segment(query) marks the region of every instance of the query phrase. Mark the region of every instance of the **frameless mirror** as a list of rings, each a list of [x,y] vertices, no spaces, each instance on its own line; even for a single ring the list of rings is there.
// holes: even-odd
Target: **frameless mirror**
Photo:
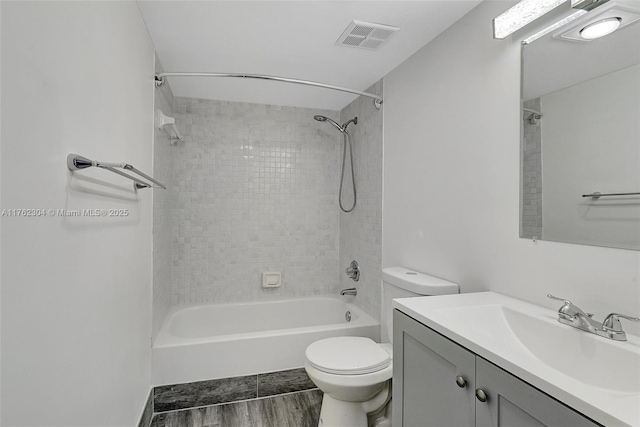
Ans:
[[[520,237],[526,238],[640,250],[640,20],[604,37],[588,42],[566,41],[551,33],[522,47],[522,91]]]

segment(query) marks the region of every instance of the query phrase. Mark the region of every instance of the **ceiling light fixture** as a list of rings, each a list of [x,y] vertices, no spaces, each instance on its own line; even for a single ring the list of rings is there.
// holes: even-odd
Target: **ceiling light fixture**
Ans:
[[[549,12],[567,1],[568,0],[523,0],[518,3],[494,19],[493,22],[494,38],[499,39],[503,39],[523,27]]]
[[[587,40],[591,40],[605,36],[615,31],[620,27],[621,23],[621,17],[611,17],[590,24],[581,29],[580,32],[581,37]]]
[[[536,40],[557,29],[564,26],[570,22],[582,16],[588,12],[584,10],[578,10],[572,14],[562,19],[540,31],[528,37],[521,42],[525,45],[529,44]]]
[[[583,43],[587,43],[637,22],[640,21],[640,8],[627,2],[610,1],[589,11],[589,13],[553,33],[553,38],[560,40]]]

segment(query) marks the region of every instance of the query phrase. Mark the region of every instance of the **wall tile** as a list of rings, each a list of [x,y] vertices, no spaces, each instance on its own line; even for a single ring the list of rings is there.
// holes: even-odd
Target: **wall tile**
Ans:
[[[521,234],[523,238],[533,238],[542,239],[542,158],[541,133],[542,119],[535,124],[530,123],[526,118],[530,114],[526,111],[524,115],[523,127],[524,143],[522,173],[522,183]],[[524,102],[524,107],[540,111],[540,98]]]
[[[172,153],[174,206],[172,220],[172,300],[173,304],[242,301],[333,293],[338,292],[339,216],[337,202],[340,160],[340,135],[330,126],[313,120],[314,115],[321,114],[338,120],[338,112],[176,97],[173,105],[177,125],[186,138]],[[261,274],[266,271],[281,271],[283,280],[282,288],[265,290],[261,288]]]
[[[352,137],[357,198],[357,204],[352,213],[340,213],[340,280],[342,289],[354,286],[358,289],[358,295],[352,301],[376,319],[380,320],[381,303],[382,231],[382,161],[383,143],[382,136],[383,110],[376,110],[370,98],[359,97],[341,111],[341,124],[357,116],[358,125],[351,124],[348,129]],[[352,193],[350,181],[349,162],[347,158],[343,205],[348,209],[352,202]],[[361,273],[359,281],[355,283],[343,273],[353,259],[359,263]],[[383,94],[383,84],[381,80],[366,91],[377,94]]]

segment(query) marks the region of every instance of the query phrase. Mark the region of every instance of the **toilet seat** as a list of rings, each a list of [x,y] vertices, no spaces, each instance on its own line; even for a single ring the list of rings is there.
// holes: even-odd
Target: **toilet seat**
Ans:
[[[306,348],[305,356],[309,364],[320,371],[331,374],[340,375],[356,375],[367,374],[380,371],[390,366],[391,360],[390,353],[369,338],[363,337],[335,337],[316,341]]]

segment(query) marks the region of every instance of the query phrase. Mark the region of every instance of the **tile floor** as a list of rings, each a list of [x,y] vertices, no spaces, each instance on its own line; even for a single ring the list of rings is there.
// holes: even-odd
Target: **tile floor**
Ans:
[[[151,427],[317,427],[320,413],[323,393],[318,389],[231,403],[184,410],[180,410],[156,414],[152,419]]]
[[[150,427],[316,427],[318,423],[323,393],[317,389],[306,374],[304,368],[254,375],[155,387],[153,391],[153,416]]]

